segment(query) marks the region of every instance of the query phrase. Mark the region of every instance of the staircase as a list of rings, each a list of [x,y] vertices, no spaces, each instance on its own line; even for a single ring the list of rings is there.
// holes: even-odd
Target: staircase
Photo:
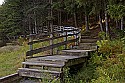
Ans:
[[[94,51],[98,49],[97,48],[96,41],[99,39],[95,38],[94,38],[88,35],[81,35],[81,41],[79,45],[80,46],[75,47],[75,49],[67,50],[63,50],[62,49],[61,54],[57,55],[53,55],[43,56],[35,58],[28,59],[24,62],[22,62],[23,66],[23,68],[19,68],[18,72],[20,76],[26,77],[39,78],[44,78],[51,79],[58,78],[62,78],[63,74],[63,69],[66,67],[68,67],[76,65],[82,63],[84,63],[88,57],[89,53]]]
[[[23,66],[23,68],[19,68],[19,75],[22,76],[28,77],[39,78],[45,78],[46,77],[48,79],[53,79],[61,76],[62,71],[61,70],[63,67],[65,63],[65,60],[61,60],[61,59],[56,60],[57,57],[55,55],[55,58],[54,58],[50,56],[45,56],[47,57],[42,57],[30,59],[26,60],[28,61],[22,62]]]
[[[87,50],[92,49],[90,50],[97,49],[97,47],[96,43],[98,39],[90,36],[87,36],[81,35],[81,41],[79,46],[78,49]]]

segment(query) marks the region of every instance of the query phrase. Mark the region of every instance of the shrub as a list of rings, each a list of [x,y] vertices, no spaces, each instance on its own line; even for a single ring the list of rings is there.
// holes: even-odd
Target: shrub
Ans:
[[[110,42],[111,52],[112,54],[119,53],[119,54],[122,53],[123,48],[123,44],[122,41],[118,40],[115,40]]]
[[[98,51],[104,55],[109,55],[111,51],[110,40],[99,40],[101,41],[97,41],[97,44],[99,47]]]
[[[17,39],[18,45],[22,45],[20,46],[25,45],[26,46],[28,41],[27,38],[19,37],[18,41]]]
[[[94,73],[94,77],[97,77],[91,80],[92,82],[93,83],[124,83],[125,79],[124,80],[125,74],[125,63],[124,65],[125,61],[125,55],[123,54],[118,54],[117,57],[110,58],[110,57],[106,59],[103,59],[100,64],[102,65],[98,65],[97,64],[96,69]]]
[[[121,54],[123,51],[124,44],[123,43],[121,40],[112,40],[114,41],[108,40],[99,40],[101,41],[97,41],[97,44],[99,47],[98,51],[104,55],[102,56],[110,56],[111,54],[111,56],[115,54]]]

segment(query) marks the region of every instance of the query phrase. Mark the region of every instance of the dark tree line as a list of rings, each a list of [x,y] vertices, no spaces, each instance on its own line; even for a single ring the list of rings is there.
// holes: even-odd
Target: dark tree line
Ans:
[[[109,21],[112,20],[112,22],[116,24],[116,28],[119,28],[120,30],[124,30],[124,26],[125,6],[125,1],[123,0],[5,0],[4,4],[0,6],[0,38],[2,39],[7,38],[11,36],[22,35],[26,35],[32,33],[41,33],[40,30],[42,31],[43,27],[44,26],[48,26],[48,31],[50,28],[50,23],[52,23],[54,25],[67,25],[68,21],[72,21],[71,25],[76,27],[80,27],[84,24],[87,32],[89,30],[91,21],[90,19],[93,17],[97,20],[91,19],[94,20],[96,24],[96,22],[99,22],[100,27],[101,31],[105,31],[108,35],[109,31]]]

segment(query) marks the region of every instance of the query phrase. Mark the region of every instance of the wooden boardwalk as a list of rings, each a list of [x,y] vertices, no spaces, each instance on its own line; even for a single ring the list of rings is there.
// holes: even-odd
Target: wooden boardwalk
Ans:
[[[63,78],[64,70],[67,67],[69,67],[81,64],[81,63],[85,63],[90,55],[90,53],[96,51],[97,49],[97,47],[95,43],[98,40],[94,38],[94,39],[88,36],[85,36],[79,37],[80,32],[75,33],[70,35],[67,35],[67,31],[66,30],[66,35],[56,37],[45,39],[40,40],[36,41],[30,40],[29,45],[30,45],[30,49],[26,54],[27,58],[26,61],[22,62],[23,68],[19,68],[18,72],[19,76],[25,77],[40,78],[40,79],[43,78],[51,79],[58,78]],[[45,47],[36,49],[33,49],[33,44],[36,43],[43,42],[46,41],[50,41],[50,46]],[[42,52],[46,51],[51,49],[52,55],[41,56],[39,57],[35,57],[32,55]],[[61,52],[53,55],[53,49],[57,47],[61,46],[64,45],[65,47],[65,49],[60,51],[58,52]],[[53,39],[64,38],[64,41],[61,42],[56,44],[53,44]],[[74,42],[75,44],[74,48],[70,49],[66,49],[67,47],[67,44],[71,43]],[[68,40],[68,36],[75,36],[75,39]],[[81,40],[81,42],[78,41]],[[75,30],[70,30],[73,31]],[[52,33],[51,36],[53,35]],[[83,39],[80,39],[81,38]]]
[[[97,46],[96,43],[97,39],[89,36],[80,35],[80,31],[77,29],[73,30],[63,31],[63,35],[60,35],[60,32],[48,33],[47,36],[45,35],[42,34],[42,36],[40,35],[36,36],[32,34],[31,36],[30,34],[30,39],[29,43],[28,43],[30,47],[29,51],[26,52],[26,59],[23,63],[22,61],[22,68],[19,68],[18,70],[18,74],[12,75],[8,77],[2,78],[1,77],[0,82],[5,83],[12,83],[8,81],[11,80],[9,79],[15,80],[19,77],[24,78],[35,78],[39,79],[43,78],[50,79],[58,78],[63,79],[64,69],[68,67],[74,67],[76,68],[78,64],[85,63],[90,56],[90,54],[96,51],[97,50]],[[35,49],[33,49],[33,44],[40,43],[40,42],[44,42],[46,41],[50,42],[50,46],[49,44],[48,46]],[[52,53],[49,55],[44,56],[42,55],[38,57],[36,57],[33,55],[42,52],[47,51],[48,50]],[[65,48],[65,49],[58,51],[54,55],[53,49],[60,47],[60,46],[64,46]],[[23,79],[19,82],[13,82],[16,83],[37,83],[34,81],[30,82],[31,80],[30,81]],[[53,41],[60,38],[64,40],[63,41],[55,43],[53,43]],[[75,45],[70,47],[73,47],[70,49],[68,48],[67,50],[67,44],[71,44],[72,45],[71,43],[74,43]],[[74,34],[68,34],[68,32],[72,32]],[[68,37],[73,37],[73,39],[68,39]],[[48,37],[49,34],[51,36],[49,37]],[[61,82],[63,83],[62,80]],[[62,31],[61,32],[62,34]]]
[[[46,77],[46,74],[49,75],[51,74],[52,77],[51,78],[57,77],[61,77],[61,74],[63,74],[63,69],[64,67],[68,67],[82,63],[86,61],[86,59],[88,56],[84,54],[85,55],[72,55],[74,56],[68,55],[59,55],[47,56],[35,58],[30,59],[24,62],[21,63],[24,65],[24,68],[19,68],[19,75],[22,76],[31,77],[38,78],[42,78]],[[73,50],[76,51],[78,52],[78,50]],[[79,50],[79,52],[81,51],[83,50]],[[89,53],[90,51],[90,50],[88,51]],[[86,52],[87,52],[87,51],[83,51]]]

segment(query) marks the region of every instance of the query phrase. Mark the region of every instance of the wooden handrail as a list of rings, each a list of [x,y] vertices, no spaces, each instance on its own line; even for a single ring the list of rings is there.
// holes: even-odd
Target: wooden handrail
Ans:
[[[50,38],[46,37],[48,38],[44,37],[44,39],[40,39],[40,37],[41,35],[37,34],[33,34],[29,35],[30,40],[31,41],[27,44],[30,45],[30,50],[26,52],[26,56],[29,57],[33,57],[33,55],[38,53],[46,51],[52,49],[51,51],[53,51],[53,49],[58,47],[61,46],[65,45],[65,50],[67,48],[67,44],[74,42],[77,42],[78,41],[80,37],[79,38],[80,30],[78,29],[74,29],[70,30],[66,30],[60,31],[50,32],[44,35],[42,35],[42,36],[49,35],[53,35],[53,36],[58,33],[61,34],[59,33],[63,33],[63,35],[62,36],[58,36]],[[42,42],[46,42],[44,41],[51,41],[51,44],[48,46],[40,48],[34,49],[33,48],[33,44]],[[58,39],[60,38],[64,38],[64,41],[63,41],[59,43],[53,44],[53,40]],[[68,40],[66,39],[70,36],[75,36],[75,39]],[[35,39],[33,38],[35,38],[38,37],[39,39],[39,40],[32,41]],[[71,32],[73,34],[68,34],[68,32]]]
[[[34,54],[35,54],[49,50],[63,45],[74,42],[80,38],[76,38],[78,39],[74,39],[66,41],[59,43],[48,46],[40,48],[34,50],[28,51],[26,52],[26,56],[30,56]]]
[[[78,31],[80,29],[75,29],[71,30],[66,30],[60,31],[48,32],[45,34],[46,33],[38,34],[31,34],[26,37],[32,37],[41,36],[46,36],[52,34],[62,33],[67,32]],[[44,34],[45,35],[43,35],[43,34]]]
[[[32,45],[33,44],[42,42],[47,41],[54,39],[62,38],[65,37],[70,36],[77,35],[81,32],[79,32],[75,34],[71,34],[60,36],[55,37],[51,38],[44,39],[38,40],[33,41],[28,43],[28,45]]]

